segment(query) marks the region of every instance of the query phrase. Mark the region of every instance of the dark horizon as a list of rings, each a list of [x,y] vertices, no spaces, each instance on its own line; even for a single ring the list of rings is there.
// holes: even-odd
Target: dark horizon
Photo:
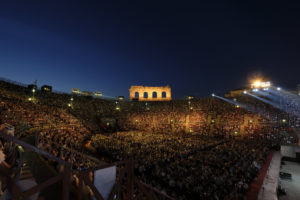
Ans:
[[[55,1],[47,1],[39,2],[34,0],[25,2],[12,1],[0,3],[0,72],[2,77],[26,84],[30,84],[37,80],[39,86],[46,84],[52,86],[56,90],[70,93],[72,88],[78,88],[89,91],[100,91],[107,96],[116,97],[120,95],[128,98],[130,85],[162,86],[170,85],[172,90],[172,98],[183,98],[190,94],[197,97],[208,96],[212,93],[223,93],[229,90],[242,87],[248,83],[248,79],[254,74],[261,74],[270,78],[271,82],[284,88],[295,88],[300,82],[298,76],[300,70],[299,45],[300,23],[299,4],[283,3],[250,2],[250,3],[241,2],[233,4],[218,2],[183,4],[172,2],[164,2],[159,4],[142,2],[131,3],[125,2],[100,2],[96,1],[82,2],[77,1],[71,3]]]

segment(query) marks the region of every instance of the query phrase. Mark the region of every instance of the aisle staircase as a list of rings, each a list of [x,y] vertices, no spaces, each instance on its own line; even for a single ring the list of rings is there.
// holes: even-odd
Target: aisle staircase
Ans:
[[[31,171],[26,161],[24,161],[23,166],[20,173],[20,177],[19,180],[23,180],[28,179],[35,181],[35,180]]]

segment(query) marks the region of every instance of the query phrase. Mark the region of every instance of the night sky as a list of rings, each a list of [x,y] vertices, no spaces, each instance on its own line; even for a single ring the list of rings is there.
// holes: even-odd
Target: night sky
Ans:
[[[73,87],[91,91],[102,91],[104,95],[114,97],[121,95],[128,97],[128,90],[131,85],[161,86],[169,84],[172,89],[172,96],[176,98],[182,98],[187,95],[206,96],[213,92],[218,93],[244,86],[252,74],[260,73],[270,78],[272,82],[284,87],[295,88],[300,82],[300,6],[295,4],[287,4],[287,0],[277,4],[272,1],[268,3],[262,1],[247,3],[240,1],[229,3],[223,0],[218,2],[194,3],[187,1],[130,1],[103,1],[99,0],[65,1],[46,0],[26,1],[2,0],[0,4],[0,76],[28,84],[38,79],[38,85],[49,84],[56,90],[70,92]]]

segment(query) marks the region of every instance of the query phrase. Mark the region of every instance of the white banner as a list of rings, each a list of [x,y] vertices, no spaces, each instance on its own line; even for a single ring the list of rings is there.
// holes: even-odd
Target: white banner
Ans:
[[[108,199],[114,185],[116,180],[116,166],[115,166],[95,171],[94,176],[94,184],[104,199],[105,200],[107,200]]]

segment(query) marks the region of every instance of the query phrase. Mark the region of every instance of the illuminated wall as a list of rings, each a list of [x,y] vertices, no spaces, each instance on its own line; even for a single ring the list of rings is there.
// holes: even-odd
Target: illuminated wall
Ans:
[[[130,100],[137,99],[140,101],[169,101],[172,99],[171,96],[171,90],[170,86],[158,87],[139,86],[131,86],[129,90],[130,94]]]

